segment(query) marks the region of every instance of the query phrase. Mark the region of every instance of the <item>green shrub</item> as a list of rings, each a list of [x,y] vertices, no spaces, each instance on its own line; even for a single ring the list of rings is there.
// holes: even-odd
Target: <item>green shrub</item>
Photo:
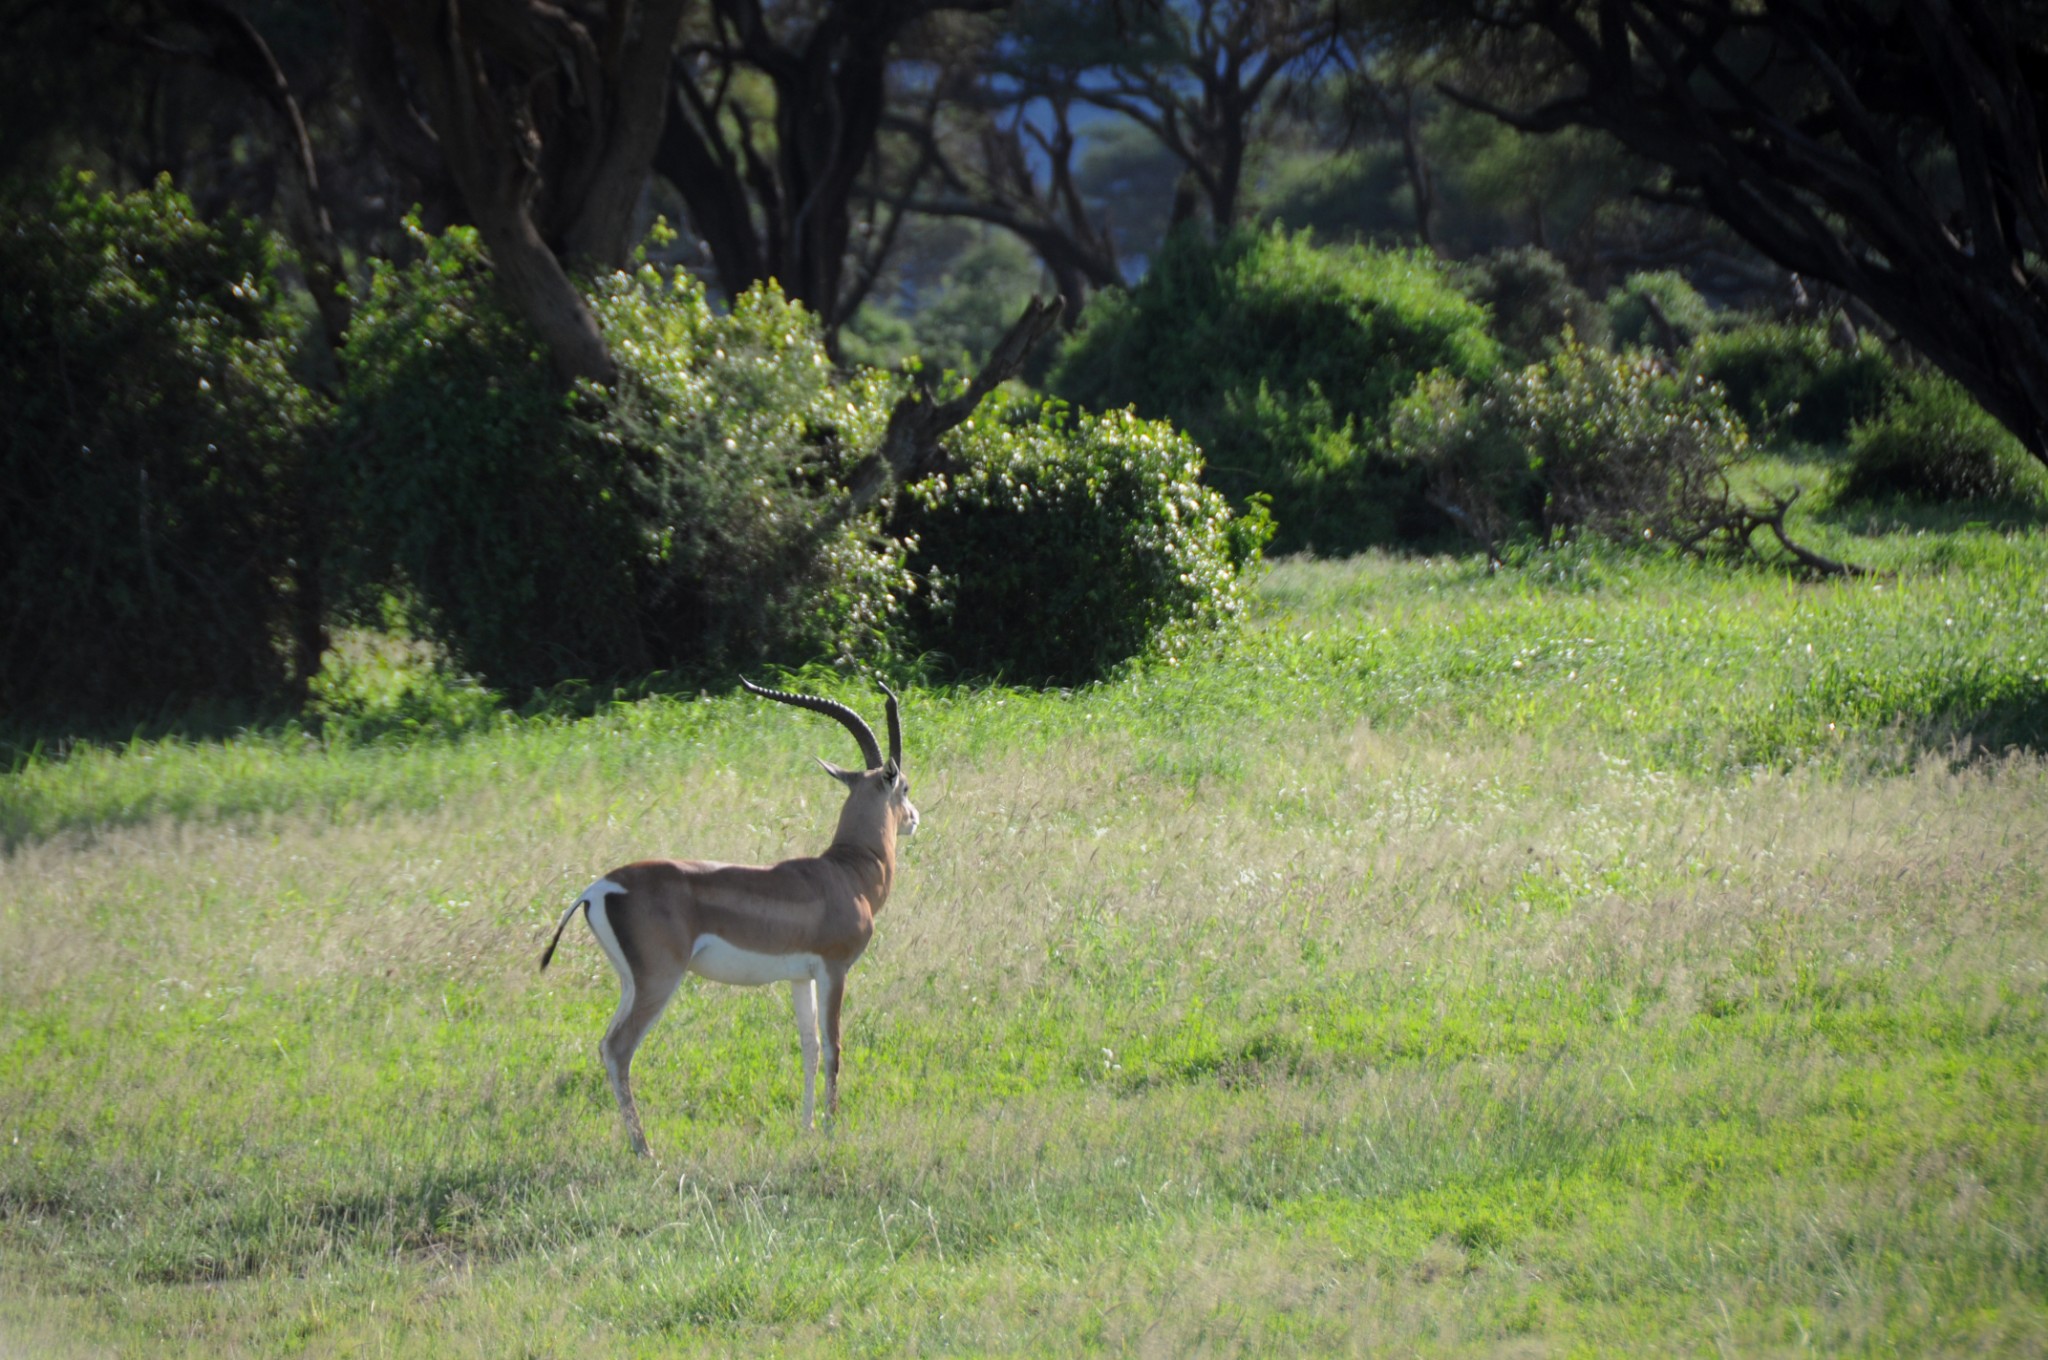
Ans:
[[[1563,343],[1567,330],[1588,344],[1605,347],[1609,332],[1608,312],[1572,281],[1561,260],[1536,246],[1501,249],[1458,266],[1457,278],[1464,293],[1490,310],[1491,330],[1512,362],[1523,365],[1540,359]]]
[[[1244,608],[1242,577],[1271,531],[1256,503],[1248,516],[1234,517],[1220,495],[1202,485],[1200,455],[1185,435],[1122,410],[1076,417],[1060,403],[1030,403],[997,397],[944,442],[950,468],[906,489],[895,526],[916,544],[911,563],[935,588],[912,603],[913,643],[959,674],[1067,684],[1086,682],[1134,655],[1177,658],[1201,635],[1234,617]]]
[[[632,566],[646,637],[664,667],[705,659],[729,665],[767,658],[877,664],[889,657],[898,613],[913,584],[903,565],[903,545],[882,532],[878,511],[845,518],[843,490],[852,468],[879,445],[897,393],[896,380],[871,369],[841,376],[826,355],[815,319],[769,283],[745,292],[724,316],[713,313],[700,284],[685,274],[668,281],[647,270],[601,281],[594,301],[622,374],[609,402],[587,393],[585,429],[600,442],[628,452],[626,494],[635,526]]]
[[[1589,534],[1623,542],[1688,538],[1728,503],[1727,469],[1747,451],[1747,432],[1710,382],[1672,374],[1659,360],[1639,350],[1618,355],[1571,342],[1545,361],[1499,377],[1478,390],[1444,375],[1431,375],[1396,411],[1386,434],[1387,454],[1421,468],[1437,504],[1490,547],[1530,528],[1551,542]]]
[[[359,596],[395,588],[412,593],[460,666],[508,689],[669,669],[695,673],[770,656],[791,663],[879,656],[904,589],[900,548],[880,538],[872,516],[835,519],[843,473],[878,439],[889,396],[878,378],[838,381],[810,317],[769,289],[750,293],[719,317],[687,275],[668,283],[651,270],[599,280],[591,296],[620,373],[615,389],[559,393],[531,336],[496,297],[473,232],[457,228],[438,239],[416,232],[422,258],[407,267],[380,267],[345,351],[349,379],[337,480],[345,487],[357,556],[350,580]]]
[[[1612,343],[1619,347],[1655,348],[1674,356],[1700,336],[1716,328],[1719,319],[1711,306],[1683,276],[1671,270],[1634,273],[1609,293],[1605,303]]]
[[[953,258],[942,276],[920,280],[907,317],[873,302],[865,303],[839,335],[842,355],[854,363],[893,368],[914,357],[930,372],[977,369],[1024,309],[1041,283],[1042,268],[1026,246],[1011,233],[987,229],[986,233]]]
[[[1839,444],[1853,424],[1878,412],[1901,381],[1895,366],[1878,341],[1865,336],[1853,352],[1835,347],[1821,327],[1758,321],[1698,336],[1688,352],[1686,367],[1723,387],[1729,403],[1753,429],[1813,444]]]
[[[338,632],[310,684],[305,716],[316,722],[326,739],[350,743],[405,744],[417,739],[451,737],[492,724],[501,714],[499,695],[455,669],[442,646],[418,636],[419,629],[405,617],[401,602],[386,598],[377,627],[351,627]]]
[[[1696,518],[1700,499],[1725,492],[1725,470],[1748,452],[1748,432],[1715,386],[1700,377],[1678,375],[1641,350],[1614,354],[1571,343],[1543,364],[1530,366],[1504,379],[1503,401],[1508,420],[1521,437],[1542,490],[1541,528],[1548,538],[1571,537],[1586,531],[1628,542],[1641,535],[1668,537],[1685,533]]]
[[[1306,237],[1275,232],[1238,234],[1213,246],[1191,231],[1173,236],[1135,290],[1099,298],[1057,361],[1048,383],[1057,394],[1093,410],[1131,405],[1141,417],[1172,420],[1207,451],[1206,480],[1242,506],[1255,493],[1270,494],[1278,549],[1350,550],[1402,534],[1419,491],[1410,470],[1373,457],[1370,434],[1419,373],[1437,369],[1477,380],[1494,371],[1499,354],[1480,307],[1453,289],[1432,257],[1416,252],[1317,247]]]
[[[2048,477],[2008,430],[1980,407],[1960,385],[1940,374],[1917,374],[1909,378],[1878,415],[1856,425],[1849,434],[1848,459],[1837,484],[1838,500],[1864,500],[1895,496],[1934,501],[1961,500],[2042,500],[2048,493]]]
[[[282,302],[271,241],[258,226],[232,216],[209,226],[167,182],[127,197],[100,194],[82,176],[0,206],[0,364],[9,394],[0,452],[0,707],[116,718],[165,713],[203,700],[240,704],[283,697],[311,670],[318,652],[320,603],[314,585],[307,503],[307,444],[319,434],[321,405],[294,374],[296,325]]]
[[[1458,529],[1497,556],[1503,544],[1541,518],[1542,487],[1523,433],[1512,426],[1504,398],[1507,385],[1504,375],[1484,384],[1476,393],[1468,382],[1440,371],[1425,375],[1392,409],[1380,443],[1385,457],[1417,470],[1430,504],[1454,523]]]
[[[583,436],[536,340],[494,289],[474,229],[456,228],[437,238],[413,228],[419,257],[408,265],[379,261],[342,353],[346,382],[330,483],[337,489],[346,552],[338,557],[349,594],[375,602],[392,589],[416,597],[426,627],[452,647],[459,665],[509,689],[544,684],[570,676],[605,676],[648,670],[656,661],[639,625],[630,564],[634,528],[625,496],[624,449]]]

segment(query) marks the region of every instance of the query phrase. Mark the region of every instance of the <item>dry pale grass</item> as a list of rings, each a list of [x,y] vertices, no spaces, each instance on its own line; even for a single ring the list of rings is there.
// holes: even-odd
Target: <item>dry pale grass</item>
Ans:
[[[1028,991],[1081,928],[1147,953],[1178,996],[1203,967],[1221,966],[1249,991],[1326,972],[1478,978],[1489,972],[1633,978],[1679,1008],[1736,959],[1775,948],[1929,977],[1998,975],[2028,986],[2040,982],[2048,765],[2025,754],[1855,781],[1794,771],[1712,782],[1635,768],[1588,747],[1442,749],[1352,723],[1247,751],[1242,779],[1184,781],[1079,745],[1038,758],[998,757],[924,778],[925,828],[906,848],[901,886],[859,976],[863,1006],[902,1005],[936,975],[979,996],[992,984]],[[331,820],[279,814],[248,822],[157,822],[22,846],[0,861],[0,983],[21,1006],[82,985],[209,986],[356,976],[485,979],[527,986],[539,943],[570,896],[604,867],[649,854],[676,853],[743,861],[814,851],[830,836],[834,785],[800,768],[742,775],[710,757],[651,788],[620,792],[573,768],[549,784],[489,787],[425,813]],[[582,974],[603,986],[603,969],[584,951]]]
[[[605,1195],[582,1221],[556,1203],[454,1204],[425,1247],[373,1258],[337,1245],[237,1284],[122,1285],[178,1321],[169,1350],[273,1354],[298,1326],[311,1353],[868,1351],[1533,1355],[1638,1351],[1647,1336],[1748,1354],[1880,1348],[1898,1334],[2020,1349],[2043,1337],[2027,1316],[1943,1333],[1950,1270],[2023,1282],[2048,1237],[2048,1209],[2010,1198],[2023,1147],[1969,1148],[1967,1130],[1863,1145],[1855,1127],[1822,1126],[1824,1161],[1769,1144],[1782,1166],[1716,1168],[1785,1121],[1814,1123],[1841,1085],[1882,1076],[1878,1062],[1692,1024],[1735,1000],[1784,1010],[1859,985],[1882,1002],[1932,995],[1980,1034],[2024,1019],[2048,985],[2048,762],[2023,753],[1862,777],[1802,769],[1712,779],[1644,769],[1580,742],[1512,737],[1477,745],[1303,715],[1233,741],[1228,779],[1161,756],[1140,733],[929,752],[912,768],[926,819],[854,988],[847,1127],[829,1144],[790,1133],[797,1069],[781,999],[693,991],[650,1042],[638,1080],[656,1142],[675,1149],[657,1174],[604,1159],[617,1134],[585,1041],[561,1040],[557,1083],[590,1082],[582,1103],[515,1085],[413,1093],[394,1134],[473,1119],[463,1102],[555,1100],[579,1121],[561,1145],[586,1159],[548,1198]],[[630,790],[574,757],[544,779],[478,787],[429,811],[156,822],[22,845],[0,861],[0,984],[16,1017],[245,988],[269,997],[335,997],[354,984],[483,994],[498,1043],[520,1045],[529,1000],[593,1039],[613,1003],[609,969],[580,938],[544,979],[533,971],[540,944],[574,891],[610,864],[659,852],[756,861],[820,848],[836,812],[835,786],[792,755],[747,771],[703,748]],[[1230,1047],[1307,998],[1375,1044],[1402,1013],[1449,1025],[1512,1025],[1517,999],[1561,1029],[1464,1058],[1175,1069],[1160,1037],[1205,1010]],[[675,1089],[720,1081],[713,1016],[737,1014],[789,1040],[773,1108],[684,1116]],[[42,1285],[8,1310],[0,1351],[127,1349],[133,1317]],[[204,1098],[133,1054],[80,1084],[75,1127],[164,1128],[160,1106]],[[1047,1037],[1087,1067],[1034,1088],[1002,1050]],[[937,1052],[950,1068],[940,1103],[881,1050]],[[1637,1147],[1641,1181],[1611,1180],[1616,1160],[1657,1120],[1700,1150]],[[2048,1077],[1997,1091],[2048,1118]],[[264,1162],[293,1130],[256,1129],[250,1164]],[[628,1231],[596,1227],[628,1203],[644,1216]],[[1741,1171],[1745,1193],[1717,1198],[1715,1178]]]

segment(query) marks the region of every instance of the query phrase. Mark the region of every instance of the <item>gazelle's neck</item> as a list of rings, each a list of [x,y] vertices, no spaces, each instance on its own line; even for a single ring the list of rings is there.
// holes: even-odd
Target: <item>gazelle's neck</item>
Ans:
[[[892,830],[884,829],[881,846],[874,845],[872,837],[854,838],[846,836],[843,831],[821,857],[844,870],[870,902],[873,909],[879,909],[886,899],[893,884],[895,861],[895,838]]]

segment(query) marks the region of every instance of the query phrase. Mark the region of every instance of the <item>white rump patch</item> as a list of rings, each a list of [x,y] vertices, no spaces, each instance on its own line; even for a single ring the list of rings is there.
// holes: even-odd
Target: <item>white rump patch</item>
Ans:
[[[817,976],[823,964],[819,955],[807,953],[780,955],[759,953],[734,946],[717,935],[703,934],[696,938],[688,970],[709,980],[729,985],[756,986],[776,982],[793,982]]]
[[[578,900],[587,904],[587,919],[600,945],[620,977],[630,982],[631,976],[616,934],[608,919],[606,900],[611,895],[624,894],[625,888],[608,878],[601,878],[587,888]]]
[[[606,1032],[607,1039],[632,1011],[636,997],[636,985],[616,933],[608,917],[607,900],[610,895],[625,893],[625,889],[609,878],[601,878],[586,889],[580,900],[587,903],[587,919],[595,937],[621,982],[622,994],[618,1008]],[[618,1075],[613,1069],[608,1046],[605,1050],[605,1063],[615,1085]]]

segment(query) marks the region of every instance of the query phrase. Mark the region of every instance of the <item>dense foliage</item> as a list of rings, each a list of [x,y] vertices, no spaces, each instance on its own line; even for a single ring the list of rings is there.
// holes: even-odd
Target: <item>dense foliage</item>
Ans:
[[[622,453],[582,437],[534,339],[491,289],[475,233],[459,228],[440,238],[414,232],[420,258],[407,265],[377,264],[343,356],[348,376],[329,481],[346,549],[337,562],[357,608],[373,608],[387,590],[416,593],[429,627],[445,634],[462,663],[501,685],[532,685],[574,674],[613,674],[650,668],[655,661],[638,626],[626,545],[632,538]]]
[[[1234,518],[1220,495],[1201,484],[1201,457],[1191,442],[1169,426],[1122,411],[1076,416],[1061,404],[1016,401],[984,412],[948,440],[949,468],[909,488],[896,523],[915,545],[911,564],[931,582],[912,608],[913,644],[954,673],[1060,684],[1085,682],[1134,654],[1176,659],[1199,635],[1236,616],[1244,606],[1240,572],[1257,554],[1270,529],[1260,512]]]
[[[1547,251],[1530,246],[1498,250],[1459,265],[1455,274],[1462,291],[1488,309],[1491,329],[1511,363],[1526,364],[1542,358],[1556,349],[1568,332],[1588,344],[1605,345],[1610,323],[1606,309],[1573,281],[1562,261]]]
[[[1815,444],[1841,443],[1854,423],[1876,413],[1900,381],[1894,363],[1875,338],[1860,337],[1853,348],[1835,345],[1821,326],[1757,321],[1699,335],[1687,356],[1688,367],[1724,388],[1729,403],[1755,432]]]
[[[625,494],[634,525],[630,562],[644,630],[660,665],[688,665],[695,657],[736,663],[759,658],[877,663],[890,657],[897,612],[912,583],[902,568],[903,547],[883,533],[876,511],[850,516],[845,503],[846,476],[879,442],[896,391],[894,380],[873,371],[838,372],[827,358],[815,319],[770,285],[749,290],[726,314],[714,313],[700,284],[686,274],[667,280],[646,270],[603,280],[593,301],[620,362],[621,380],[610,394],[585,393],[583,431],[625,457]]]
[[[1896,496],[1932,501],[1963,500],[2048,500],[2048,478],[2015,438],[1951,379],[1924,373],[1910,377],[1877,414],[1857,425],[1848,436],[1848,459],[1839,479],[1837,493],[1844,501]]]
[[[839,371],[827,358],[814,319],[770,288],[752,290],[721,315],[689,275],[615,274],[592,285],[592,301],[620,370],[614,386],[559,393],[528,336],[488,290],[473,235],[420,236],[422,259],[404,269],[381,269],[351,340],[336,483],[346,488],[356,596],[368,606],[393,591],[411,594],[461,666],[506,689],[667,669],[694,675],[764,660],[882,666],[910,650],[970,672],[1077,681],[1139,653],[1175,656],[1191,635],[1236,613],[1238,568],[1258,554],[1258,521],[1233,521],[1219,496],[1201,486],[1197,451],[1172,430],[1125,415],[1080,420],[1029,405],[981,415],[951,441],[948,472],[914,489],[890,526],[887,501],[853,514],[847,489],[854,469],[879,445],[900,381],[872,370]]]
[[[1621,542],[1690,537],[1725,504],[1727,470],[1748,449],[1747,431],[1710,383],[1676,374],[1643,350],[1613,354],[1572,342],[1546,360],[1500,376],[1477,390],[1447,375],[1434,375],[1398,406],[1387,427],[1387,453],[1422,468],[1438,505],[1490,547],[1523,530],[1553,541],[1588,534]]]
[[[1655,348],[1674,354],[1713,329],[1720,322],[1711,305],[1681,273],[1668,270],[1633,273],[1608,293],[1605,304],[1612,340],[1616,345]]]
[[[870,519],[835,520],[841,473],[877,438],[887,395],[874,377],[841,382],[828,364],[812,321],[770,289],[747,294],[728,316],[715,315],[693,279],[618,274],[599,282],[593,297],[620,366],[616,387],[560,393],[530,336],[491,291],[473,233],[420,236],[422,259],[405,268],[382,268],[350,339],[337,482],[346,491],[357,591],[412,590],[463,665],[508,688],[667,669],[693,671],[772,654],[783,660],[871,658],[882,645],[903,574]]]
[[[17,713],[48,708],[118,717],[207,701],[260,702],[286,694],[318,661],[320,613],[307,508],[307,441],[317,433],[318,402],[295,374],[297,327],[281,297],[271,245],[263,230],[232,214],[206,224],[166,181],[138,195],[107,196],[81,177],[0,204],[0,362],[8,407],[0,429],[0,705]]]
[[[1477,381],[1494,371],[1499,356],[1482,308],[1455,290],[1433,258],[1416,252],[1317,247],[1309,238],[1276,232],[1236,234],[1213,246],[1191,232],[1174,237],[1135,289],[1099,300],[1047,379],[1054,392],[1092,410],[1131,405],[1142,417],[1171,419],[1200,443],[1208,458],[1207,480],[1240,505],[1256,492],[1270,494],[1279,550],[1343,551],[1427,531],[1440,522],[1423,507],[1410,470],[1375,458],[1370,429],[1423,372],[1439,369]]]

